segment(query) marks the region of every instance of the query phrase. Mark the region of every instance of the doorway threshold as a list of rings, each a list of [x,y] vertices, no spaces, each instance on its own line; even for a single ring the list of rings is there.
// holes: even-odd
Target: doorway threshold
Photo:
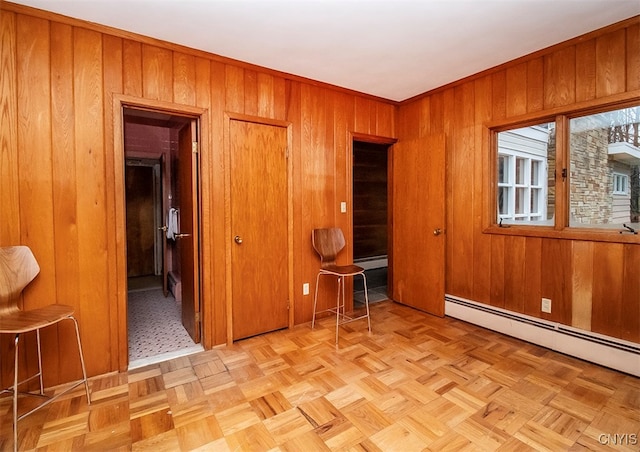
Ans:
[[[135,360],[130,362],[128,368],[129,371],[143,367],[148,365],[155,364],[176,358],[186,356],[200,352],[204,351],[204,347],[200,343],[191,347],[169,352],[164,353],[157,355],[143,358]]]

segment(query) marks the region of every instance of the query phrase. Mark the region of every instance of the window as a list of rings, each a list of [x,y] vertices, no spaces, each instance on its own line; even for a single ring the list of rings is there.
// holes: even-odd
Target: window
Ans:
[[[498,226],[546,226],[558,231],[572,228],[576,231],[588,228],[593,232],[621,231],[624,223],[635,228],[640,227],[640,106],[636,98],[635,103],[595,113],[591,105],[589,111],[560,114],[553,120],[536,124],[506,128],[502,124],[495,133],[496,164],[495,183],[495,220]]]
[[[498,214],[497,221],[501,223],[538,224],[551,224],[553,209],[550,203],[548,186],[549,182],[547,175],[549,163],[554,161],[554,151],[549,145],[553,136],[554,124],[548,123],[535,126],[522,128],[505,131],[498,134],[498,166],[497,170],[498,190]]]
[[[628,188],[627,190],[628,184],[629,176],[624,174],[614,173],[613,176],[613,195],[628,195]]]
[[[628,176],[637,173],[640,157],[638,126],[640,122],[640,107],[631,107],[571,118],[569,122],[569,159],[570,167],[569,200],[569,227],[586,227],[620,229],[624,223],[632,223],[639,212],[632,207],[631,198],[628,194]],[[638,197],[637,186],[632,196]]]

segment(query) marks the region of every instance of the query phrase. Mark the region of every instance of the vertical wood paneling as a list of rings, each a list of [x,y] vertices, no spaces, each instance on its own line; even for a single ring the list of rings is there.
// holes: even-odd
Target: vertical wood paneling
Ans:
[[[275,110],[276,102],[274,88],[274,77],[268,74],[258,73],[257,76],[257,115],[262,117],[273,118],[275,117]],[[275,118],[277,119],[283,119],[282,118]]]
[[[143,93],[142,72],[142,45],[138,42],[125,39],[123,42],[123,62],[122,66],[123,74],[123,93],[127,95],[138,97],[142,97]]]
[[[492,119],[495,120],[505,118],[507,109],[506,104],[506,71],[500,71],[492,74]]]
[[[626,69],[625,65],[619,63],[625,60],[626,44],[626,33],[623,28],[612,33],[606,34],[597,38],[595,47],[596,65],[596,96],[599,97],[615,94],[625,91],[626,87]]]
[[[509,310],[522,313],[525,305],[524,297],[526,286],[526,237],[509,236],[505,238],[505,256],[504,301],[505,299],[504,307]]]
[[[596,50],[595,41],[594,39],[581,43],[576,46],[576,101],[580,102],[590,100],[596,98]]]
[[[271,113],[275,119],[282,120],[286,120],[289,103],[291,99],[290,93],[288,87],[290,87],[290,82],[281,77],[275,77],[273,84],[273,93],[274,99],[272,111]],[[271,110],[270,106],[268,110]]]
[[[330,100],[328,107],[327,143],[333,143],[334,149],[339,150],[343,148],[344,152],[335,151],[335,165],[336,177],[335,181],[336,193],[336,207],[342,201],[346,201],[348,206],[352,206],[352,172],[353,158],[352,143],[348,143],[348,123],[342,95],[338,93],[327,93]],[[347,209],[348,213],[337,216],[336,225],[343,230],[347,241],[347,245],[343,254],[347,254],[347,262],[350,262],[353,251],[352,228],[352,218],[351,209]]]
[[[109,318],[111,307],[108,303],[96,303],[96,300],[109,300],[106,283],[108,270],[107,249],[107,207],[105,189],[106,178],[104,158],[103,97],[102,37],[99,33],[79,28],[74,29],[74,94],[76,157],[76,179],[78,198],[78,254],[80,273],[80,282],[78,288],[80,299],[78,316],[83,326],[83,343],[88,350],[98,350],[106,344],[113,343],[109,333],[103,326]],[[110,351],[105,350],[99,360],[94,359],[88,364],[88,371],[93,374],[107,372],[110,368]]]
[[[473,163],[467,161],[467,167],[472,164],[474,168],[484,168],[479,174],[475,174],[473,180],[473,200],[471,204],[473,217],[473,232],[474,236],[473,247],[473,292],[472,299],[482,302],[489,302],[491,295],[491,237],[481,233],[486,226],[486,218],[489,207],[489,198],[483,194],[486,186],[490,185],[491,171],[488,164],[490,150],[487,142],[488,136],[483,123],[491,119],[492,112],[492,82],[491,77],[486,76],[474,82],[475,108],[475,116],[474,120],[475,128],[475,151],[468,156],[469,160],[473,159]]]
[[[249,115],[256,116],[258,115],[258,86],[257,75],[256,71],[246,69],[244,72],[244,112]]]
[[[543,109],[544,101],[544,84],[543,82],[544,78],[543,74],[544,70],[543,57],[538,57],[527,62],[527,110],[529,113],[539,111]]]
[[[213,214],[210,220],[212,234],[208,236],[203,236],[203,243],[210,242],[212,249],[217,251],[212,255],[211,271],[212,285],[215,291],[205,295],[204,301],[208,299],[212,301],[209,309],[205,308],[205,320],[208,316],[207,311],[213,315],[210,321],[212,345],[224,343],[226,339],[226,314],[225,273],[226,251],[227,242],[225,234],[214,234],[213,231],[225,231],[225,215],[219,213],[225,211],[224,144],[224,136],[222,128],[226,106],[225,101],[226,69],[224,64],[212,61],[210,66],[211,74],[210,82],[211,102],[210,124],[211,144],[210,170],[209,174],[211,182],[211,210]],[[215,296],[218,301],[213,301]],[[203,275],[205,279],[209,276]]]
[[[474,138],[474,84],[466,84],[453,90],[455,126],[451,126],[452,145],[448,148],[449,180],[445,183],[450,187],[457,187],[448,191],[449,204],[450,208],[447,219],[448,225],[444,225],[447,231],[447,242],[449,246],[451,259],[447,266],[447,274],[452,276],[452,289],[462,297],[471,298],[473,289],[473,267],[462,267],[457,265],[458,259],[465,261],[473,254],[473,203],[467,202],[473,199],[473,175],[467,171],[468,161],[473,159]]]
[[[542,246],[542,265],[541,296],[552,300],[552,312],[549,314],[545,313],[541,313],[540,317],[565,324],[570,324],[572,303],[571,296],[571,287],[569,283],[571,253],[570,252],[571,242],[564,240],[543,239]]]
[[[113,94],[123,92],[123,70],[124,48],[122,39],[108,35],[103,35],[103,58],[104,62],[103,83],[104,100],[103,105],[105,172],[106,218],[111,219],[117,218],[115,192],[116,194],[116,178],[121,176],[115,165],[114,140],[106,137],[114,137]],[[117,274],[119,253],[116,240],[107,240],[108,292],[112,298],[112,306],[122,301],[126,296],[124,287],[120,287]],[[119,365],[119,353],[125,354],[127,344],[121,339],[126,337],[126,331],[121,329],[125,322],[118,323],[118,316],[110,314],[109,319],[111,335],[111,340],[118,344],[113,349],[119,351],[111,354],[110,368],[116,369]],[[106,225],[108,235],[116,238],[120,233],[124,242],[124,233],[114,222]]]
[[[31,308],[47,304],[51,294],[56,292],[55,283],[56,278],[54,250],[53,193],[51,135],[50,60],[49,21],[18,15],[17,20],[17,54],[22,56],[17,61],[18,125],[17,146],[19,159],[18,178],[19,182],[21,243],[30,246],[41,268],[40,274],[35,282],[30,286],[25,299],[25,307]]]
[[[376,130],[375,134],[379,136],[390,137],[393,135],[394,129],[394,122],[396,107],[392,105],[385,104],[379,103],[375,103],[376,111]]]
[[[371,104],[368,99],[356,96],[355,101],[355,124],[354,131],[358,133],[369,134],[375,134],[375,122],[372,128],[371,117]]]
[[[505,292],[505,236],[493,235],[491,238],[491,263],[490,267],[491,277],[491,297],[489,303],[494,306],[502,308],[505,306]],[[464,265],[460,260],[457,265]]]
[[[245,87],[244,78],[244,70],[241,68],[229,65],[225,65],[225,86],[226,90],[225,105],[226,110],[231,112],[244,113],[244,91]]]
[[[51,294],[56,294],[56,265],[54,251],[53,193],[51,133],[50,60],[50,34],[48,21],[18,14],[16,25],[16,53],[22,57],[17,59],[17,105],[18,123],[17,136],[19,196],[20,202],[20,244],[28,245],[32,250],[41,268],[39,275],[24,291],[24,309],[30,309],[50,304]],[[58,380],[59,371],[57,351],[58,347],[57,336],[58,328],[50,328],[42,334],[44,359],[43,364],[52,370],[44,378],[49,385]],[[33,353],[27,362],[27,372],[32,372],[34,368]],[[23,350],[32,349],[34,342],[28,337]]]
[[[623,304],[630,301],[623,297],[622,283],[625,275],[624,260],[624,245],[618,244],[612,244],[594,243],[593,248],[593,260],[598,263],[594,267],[592,313],[592,331],[606,335],[619,336],[621,327],[625,323],[622,318]]]
[[[408,127],[417,132],[417,137],[425,137],[431,134],[431,97],[426,97],[411,105],[416,105],[416,111],[411,113],[409,116],[414,122],[417,122],[417,126],[406,119],[404,120],[408,122]]]
[[[3,182],[0,186],[0,204],[3,214],[3,219],[0,223],[0,247],[20,243],[20,218],[17,140],[17,78],[15,57],[16,51],[16,17],[14,13],[4,12],[0,16],[0,178]],[[2,348],[3,356],[7,355]]]
[[[572,245],[572,304],[572,326],[583,329],[587,331],[591,331],[593,276],[594,276],[593,243],[591,242],[576,241]]]
[[[527,63],[522,63],[518,65],[511,67],[506,70],[506,112],[507,116],[515,116],[525,114],[527,111],[527,74],[528,70]]]
[[[431,134],[441,134],[445,133],[444,126],[444,98],[442,92],[439,92],[430,97],[430,107],[431,129]]]
[[[640,267],[640,245],[624,245],[624,263],[623,284],[621,337],[627,340],[640,343],[640,277],[638,274]]]
[[[542,256],[542,239],[529,237],[526,239],[525,262],[525,279],[524,302],[524,313],[533,316],[539,316],[541,307],[542,265],[543,267]]]
[[[73,108],[73,30],[71,26],[51,23],[51,90],[52,124],[51,134],[52,152],[53,197],[55,238],[55,259],[57,268],[65,274],[65,278],[58,278],[56,286],[56,297],[75,307],[78,303],[79,266],[77,252],[78,247],[76,170],[75,165],[75,118]]]
[[[640,23],[627,28],[627,37],[626,41],[627,45],[626,58],[627,63],[626,67],[627,71],[626,77],[627,85],[626,89],[628,91],[640,89]]]
[[[15,59],[16,49],[16,18],[15,14],[3,11],[0,15],[0,182],[0,207],[3,213],[3,219],[0,223],[0,246],[8,246],[20,243],[21,227],[20,221],[19,174],[17,139],[17,71]],[[12,359],[13,344],[10,335],[1,335],[0,340],[0,382],[9,381],[10,371],[13,367]],[[8,383],[1,386],[8,387]]]
[[[544,108],[551,108],[571,104],[575,102],[576,69],[575,60],[575,47],[571,46],[556,51],[544,57]]]
[[[398,112],[397,118],[398,130],[398,135],[403,136],[406,140],[417,138],[420,134],[420,123],[425,108],[430,110],[430,102],[425,103],[424,99],[419,100],[401,108]],[[427,99],[431,99],[429,96]],[[428,116],[430,119],[430,114]]]
[[[173,64],[172,51],[147,44],[142,44],[142,66],[143,96],[148,99],[159,100],[171,102],[173,95]]]
[[[196,78],[195,57],[191,55],[187,55],[179,52],[173,52],[173,70],[174,74],[173,81],[173,102],[186,105],[195,105],[196,101]]]

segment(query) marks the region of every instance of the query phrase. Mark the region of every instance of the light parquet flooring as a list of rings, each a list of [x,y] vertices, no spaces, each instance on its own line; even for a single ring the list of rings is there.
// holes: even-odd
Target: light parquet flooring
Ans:
[[[118,374],[107,375],[91,379],[92,404],[88,406],[81,389],[20,422],[19,450],[35,450],[273,451],[407,451],[635,450],[640,450],[640,379],[575,359],[450,318],[436,318],[389,301],[372,305],[372,334],[367,333],[365,320],[341,327],[339,349],[334,346],[334,325],[331,318],[322,319],[314,331],[308,324],[242,341],[235,344]],[[7,397],[0,402],[0,448],[11,449],[11,407]]]

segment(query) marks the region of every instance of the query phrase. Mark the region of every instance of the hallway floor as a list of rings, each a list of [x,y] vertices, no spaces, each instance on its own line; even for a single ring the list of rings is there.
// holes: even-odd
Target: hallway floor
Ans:
[[[307,324],[245,340],[226,346],[129,371],[91,378],[92,403],[88,406],[82,387],[19,423],[19,450],[45,448],[54,450],[255,451],[422,451],[637,450],[640,431],[640,379],[450,318],[437,318],[387,300],[372,306],[372,333],[367,332],[365,320],[341,327],[339,348],[334,345],[333,318],[322,319],[314,331]],[[1,422],[0,450],[11,448],[11,422]],[[10,420],[10,398],[0,399],[0,418]]]
[[[168,298],[163,295],[162,287],[157,285],[157,279],[152,278],[142,279],[137,279],[129,282],[128,303],[128,326],[129,368],[131,369],[183,355],[204,350],[201,345],[194,343],[182,324],[181,315],[181,306],[169,292]]]

